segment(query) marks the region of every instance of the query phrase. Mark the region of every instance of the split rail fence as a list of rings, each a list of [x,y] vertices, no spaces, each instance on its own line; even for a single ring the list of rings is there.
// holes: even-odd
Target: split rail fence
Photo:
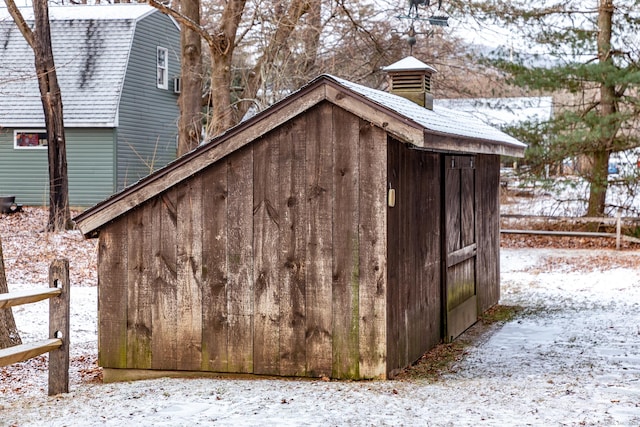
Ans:
[[[636,217],[622,218],[619,212],[615,218],[571,217],[543,216],[538,216],[514,214],[503,214],[500,216],[501,220],[505,219],[526,220],[531,221],[582,224],[586,224],[591,223],[611,226],[615,225],[616,229],[616,233],[577,231],[542,230],[537,229],[520,230],[501,228],[500,232],[503,234],[523,234],[536,235],[559,236],[582,237],[593,237],[616,238],[616,248],[620,250],[621,240],[634,243],[640,243],[639,238],[622,234],[622,225],[640,226],[640,219]]]
[[[68,392],[69,376],[69,337],[70,293],[69,264],[67,259],[52,261],[49,270],[49,289],[29,290],[0,294],[0,309],[36,302],[49,299],[49,339],[26,344],[17,345],[0,350],[0,367],[28,360],[44,353],[49,352],[48,392],[49,396]]]

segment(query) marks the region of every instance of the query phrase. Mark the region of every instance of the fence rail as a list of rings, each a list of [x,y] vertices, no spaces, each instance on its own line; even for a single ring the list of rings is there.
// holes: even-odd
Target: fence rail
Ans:
[[[531,221],[552,222],[563,222],[575,224],[582,224],[595,223],[612,226],[616,226],[616,233],[577,231],[543,230],[534,229],[528,230],[500,229],[501,234],[525,234],[536,235],[559,236],[586,237],[593,237],[616,238],[616,248],[620,249],[622,240],[634,243],[640,243],[640,239],[622,234],[622,223],[634,226],[640,223],[640,218],[634,217],[621,217],[620,211],[616,217],[569,217],[547,216],[537,216],[517,214],[500,214],[500,220],[519,219]]]
[[[69,376],[69,334],[70,294],[69,265],[67,259],[53,261],[49,269],[49,288],[41,290],[30,290],[0,294],[0,309],[36,302],[49,299],[49,339],[10,347],[0,350],[0,366],[5,366],[27,360],[44,353],[49,353],[49,364],[48,395],[54,395],[68,392]]]

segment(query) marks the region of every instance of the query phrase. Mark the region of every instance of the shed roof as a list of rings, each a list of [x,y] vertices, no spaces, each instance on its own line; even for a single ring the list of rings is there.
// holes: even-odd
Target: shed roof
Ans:
[[[77,216],[75,220],[83,234],[92,235],[105,224],[189,177],[321,102],[330,102],[384,129],[395,138],[416,147],[435,151],[522,156],[526,146],[514,138],[486,124],[469,114],[441,108],[432,111],[421,107],[402,97],[370,88],[328,75],[322,75],[291,95],[270,107],[181,157]]]
[[[446,108],[434,103],[434,109],[432,110],[423,107],[403,97],[387,92],[374,89],[334,77],[337,82],[381,106],[404,116],[424,128],[426,132],[443,135],[453,135],[466,138],[481,139],[516,148],[520,147],[524,148],[525,144],[497,129],[487,124],[466,111]]]
[[[381,68],[386,72],[414,71],[429,71],[433,73],[437,72],[437,70],[431,66],[423,62],[412,56],[408,56],[390,65]]]
[[[119,102],[137,22],[153,13],[160,13],[156,8],[142,4],[118,4],[113,5],[79,6],[53,6],[49,8],[51,27],[52,45],[58,80],[62,93],[65,125],[72,127],[117,127]],[[44,117],[35,73],[34,54],[10,16],[6,8],[0,8],[0,108],[0,127],[44,127]],[[28,23],[33,21],[33,12],[31,8],[19,8]]]

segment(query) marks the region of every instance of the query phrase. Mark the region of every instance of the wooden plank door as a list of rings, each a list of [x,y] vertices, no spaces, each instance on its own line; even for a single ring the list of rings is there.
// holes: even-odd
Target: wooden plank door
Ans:
[[[445,188],[444,201],[444,267],[445,322],[444,337],[446,342],[454,339],[477,321],[476,272],[476,255],[477,251],[476,234],[475,173],[475,156],[445,156],[444,173]]]

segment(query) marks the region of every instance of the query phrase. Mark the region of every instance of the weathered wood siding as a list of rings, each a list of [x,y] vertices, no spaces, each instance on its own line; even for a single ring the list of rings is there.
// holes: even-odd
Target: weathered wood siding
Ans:
[[[323,103],[221,160],[104,227],[100,236],[99,323],[100,365],[109,368],[210,371],[343,378],[372,378],[386,375],[386,161],[386,132],[333,105]]]
[[[500,226],[499,222],[500,158],[496,155],[476,155],[476,200],[477,206],[476,217],[477,237],[476,282],[478,301],[478,312],[482,313],[499,302],[500,294]]]
[[[437,344],[441,337],[441,169],[439,154],[409,149],[398,141],[390,140],[388,152],[388,178],[390,188],[395,189],[396,198],[395,207],[388,207],[388,253],[387,318],[387,373],[391,375],[421,357],[423,353]]]
[[[445,267],[443,276],[446,317],[444,337],[446,341],[452,341],[478,320],[476,289],[476,257],[477,253],[476,232],[476,211],[475,156],[444,156],[444,196],[443,200],[444,230],[443,254]]]

